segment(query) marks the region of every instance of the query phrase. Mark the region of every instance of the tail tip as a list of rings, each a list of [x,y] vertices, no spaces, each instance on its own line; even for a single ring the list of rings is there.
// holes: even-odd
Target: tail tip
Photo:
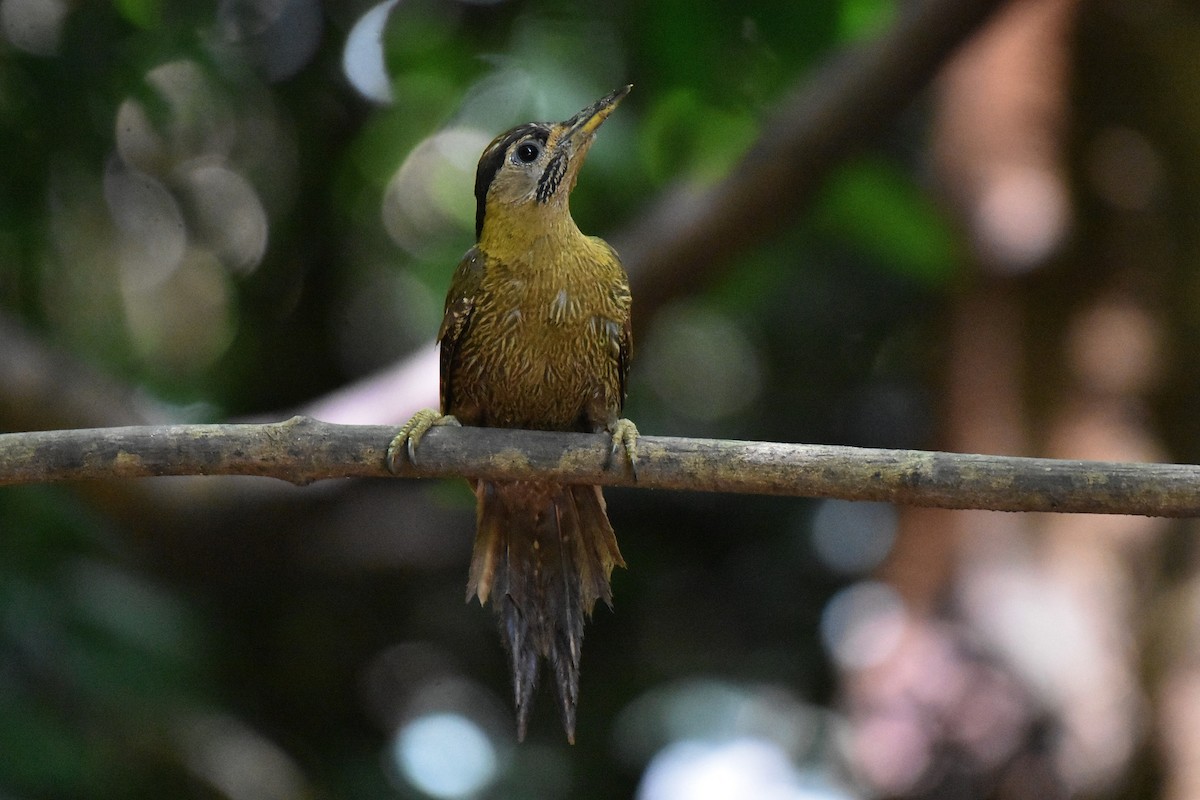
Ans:
[[[527,735],[529,714],[531,707],[531,703],[527,702],[517,706],[516,733],[518,742],[523,743]],[[575,714],[573,709],[563,709],[563,724],[568,744],[573,746],[576,742],[575,721]]]
[[[528,725],[528,706],[517,709],[517,740],[522,743],[525,741]]]
[[[568,744],[575,745],[575,740],[576,716],[574,707],[564,705],[562,709],[562,721]]]

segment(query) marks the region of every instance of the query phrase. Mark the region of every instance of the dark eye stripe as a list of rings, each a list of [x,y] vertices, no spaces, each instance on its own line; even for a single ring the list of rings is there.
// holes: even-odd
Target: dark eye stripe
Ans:
[[[541,123],[528,123],[516,127],[500,135],[485,149],[478,165],[475,186],[475,196],[477,201],[476,232],[477,240],[482,231],[484,219],[487,193],[494,178],[504,161],[505,155],[515,142],[526,137],[533,137],[545,145],[549,134],[549,126]]]

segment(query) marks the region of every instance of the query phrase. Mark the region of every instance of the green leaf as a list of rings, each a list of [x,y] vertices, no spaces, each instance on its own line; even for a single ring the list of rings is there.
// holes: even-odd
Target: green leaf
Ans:
[[[661,181],[674,180],[684,176],[710,183],[718,180],[727,173],[753,142],[758,132],[757,124],[749,113],[721,109],[704,103],[694,90],[680,88],[655,105],[644,124],[645,136],[644,153],[648,172],[653,179]]]
[[[891,23],[896,13],[896,5],[894,0],[842,0],[838,9],[838,34],[844,41],[854,41],[871,37],[878,34]]]
[[[900,168],[881,159],[873,159],[856,162],[839,171],[831,180],[815,212],[814,218],[817,228],[850,239],[859,248],[880,261],[885,267],[928,284],[941,285],[953,277],[960,259],[957,240],[943,216],[932,201]]]
[[[161,0],[115,0],[115,6],[121,16],[134,25],[144,30],[152,29],[161,23],[162,15],[162,5]]]

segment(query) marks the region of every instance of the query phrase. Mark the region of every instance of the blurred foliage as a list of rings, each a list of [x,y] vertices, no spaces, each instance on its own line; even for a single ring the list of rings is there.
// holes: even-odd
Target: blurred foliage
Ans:
[[[718,182],[766,129],[776,101],[843,46],[882,31],[897,12],[893,0],[759,1],[749,3],[385,2],[118,0],[113,3],[0,0],[0,312],[184,417],[203,420],[282,412],[402,358],[433,339],[451,270],[472,240],[474,159],[494,134],[525,119],[561,119],[625,81],[637,88],[605,126],[572,202],[585,232],[611,235],[669,186]],[[199,541],[141,539],[154,521],[109,518],[104,493],[41,488],[0,492],[0,797],[462,797],[405,773],[405,723],[431,710],[459,712],[484,732],[496,773],[481,797],[631,797],[649,764],[679,742],[743,735],[777,743],[792,765],[811,798],[853,796],[837,751],[833,669],[819,627],[829,598],[876,566],[864,561],[850,574],[820,559],[811,544],[819,502],[611,491],[611,514],[631,570],[615,575],[616,612],[600,611],[588,631],[577,748],[563,745],[549,696],[537,707],[530,743],[513,746],[505,664],[488,613],[460,604],[472,516],[466,491],[381,485],[306,496],[292,516],[225,531],[215,510]],[[920,109],[877,151],[839,169],[807,216],[746,254],[713,286],[691,287],[642,327],[628,410],[643,432],[910,447],[933,445],[933,373],[941,356],[940,311],[963,280],[964,243],[926,187],[924,118]],[[835,514],[821,524],[866,525]]]
[[[194,707],[196,697],[211,694],[211,635],[197,612],[171,591],[134,569],[116,531],[60,489],[11,490],[4,495],[4,569],[0,574],[0,606],[3,610],[0,644],[0,748],[6,754],[0,776],[6,791],[31,796],[123,797],[128,786],[158,787],[159,791],[183,786],[173,766],[172,740],[178,737],[178,717]]]
[[[865,160],[843,170],[831,181],[823,204],[814,215],[813,224],[844,240],[850,239],[866,250],[882,269],[895,269],[900,275],[937,287],[945,285],[963,260],[954,236],[936,206],[897,165],[880,160]]]

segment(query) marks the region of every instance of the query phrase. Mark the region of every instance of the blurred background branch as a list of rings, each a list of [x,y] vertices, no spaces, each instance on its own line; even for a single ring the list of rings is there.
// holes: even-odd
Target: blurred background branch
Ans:
[[[789,92],[765,121],[761,135],[723,180],[708,189],[686,184],[670,186],[632,225],[611,239],[628,266],[639,314],[648,319],[665,302],[684,291],[698,291],[730,265],[740,253],[795,220],[815,201],[826,179],[846,160],[876,139],[934,79],[942,65],[1007,0],[922,0],[903,5],[890,28],[881,36],[848,49]]]

